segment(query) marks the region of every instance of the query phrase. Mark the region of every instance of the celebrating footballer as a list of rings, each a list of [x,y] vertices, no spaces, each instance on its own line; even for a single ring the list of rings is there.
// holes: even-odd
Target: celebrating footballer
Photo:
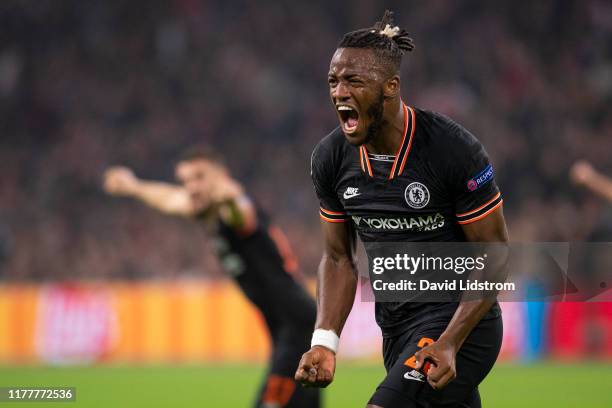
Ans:
[[[380,22],[371,27],[344,34],[331,60],[328,78],[330,97],[341,125],[320,141],[313,151],[311,162],[312,179],[320,204],[320,215],[324,238],[324,251],[318,274],[317,319],[310,350],[303,355],[295,376],[304,386],[325,387],[333,381],[340,334],[354,302],[357,282],[355,252],[357,235],[364,242],[508,242],[507,232],[502,210],[502,197],[494,179],[493,167],[482,144],[468,131],[444,115],[412,106],[400,94],[400,66],[403,55],[413,50],[414,45],[406,30],[394,26],[392,13],[387,11]],[[376,320],[383,335],[383,353],[386,375],[367,403],[369,408],[422,407],[480,407],[479,384],[491,370],[499,353],[502,337],[501,309],[494,298],[454,302],[376,302]],[[363,221],[435,216],[438,228],[424,228],[408,223],[395,223],[397,229],[384,228],[388,223]]]

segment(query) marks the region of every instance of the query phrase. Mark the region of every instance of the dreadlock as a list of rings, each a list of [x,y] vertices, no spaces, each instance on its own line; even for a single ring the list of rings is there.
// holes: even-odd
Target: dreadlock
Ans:
[[[402,57],[406,51],[411,52],[414,48],[414,44],[407,31],[394,25],[392,11],[386,10],[381,20],[375,23],[374,26],[350,32],[344,35],[337,48],[360,48],[373,49],[376,53],[380,61],[396,72],[399,71]]]

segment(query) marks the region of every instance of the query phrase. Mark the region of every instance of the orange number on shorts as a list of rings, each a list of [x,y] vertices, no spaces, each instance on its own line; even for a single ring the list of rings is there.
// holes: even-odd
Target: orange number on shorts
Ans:
[[[424,337],[422,337],[417,344],[418,348],[422,348],[434,343],[434,340],[430,338]],[[416,358],[414,355],[409,358],[405,360],[404,365],[405,365],[411,368],[416,369]]]
[[[424,337],[422,337],[419,341],[417,345],[420,348],[422,348],[429,345],[434,343],[434,340],[430,338]]]

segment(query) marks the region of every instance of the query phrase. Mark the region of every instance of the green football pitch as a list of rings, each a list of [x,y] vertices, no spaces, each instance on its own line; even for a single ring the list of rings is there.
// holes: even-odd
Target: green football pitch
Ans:
[[[249,407],[263,373],[263,367],[248,365],[169,366],[22,367],[0,367],[0,387],[73,386],[77,388],[77,401],[70,403],[0,403],[0,406],[30,407],[130,407],[183,407]],[[540,363],[527,365],[498,364],[480,387],[484,407],[505,408],[515,407],[560,408],[564,407],[597,408],[612,407],[612,364],[588,363],[577,365],[553,363]],[[383,375],[383,370],[380,366],[351,363],[343,363],[338,366],[336,381],[325,391],[325,408],[362,407]]]

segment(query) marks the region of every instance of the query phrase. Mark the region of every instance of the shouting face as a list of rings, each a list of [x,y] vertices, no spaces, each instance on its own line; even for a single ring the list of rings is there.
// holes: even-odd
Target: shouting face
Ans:
[[[391,92],[394,92],[399,83],[398,77],[394,76],[390,79],[383,69],[378,68],[375,54],[371,49],[351,48],[338,48],[332,58],[328,78],[330,95],[340,122],[341,127],[348,141],[353,145],[360,145],[372,141],[384,123],[385,97],[389,92],[388,86],[392,86]]]

